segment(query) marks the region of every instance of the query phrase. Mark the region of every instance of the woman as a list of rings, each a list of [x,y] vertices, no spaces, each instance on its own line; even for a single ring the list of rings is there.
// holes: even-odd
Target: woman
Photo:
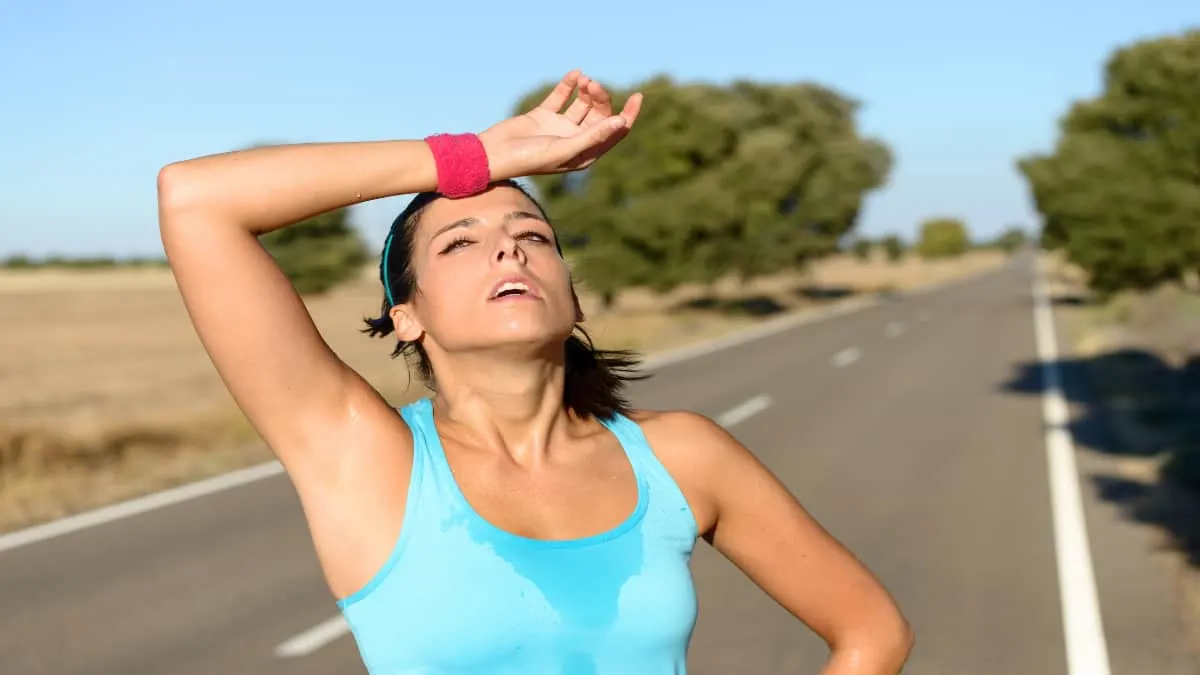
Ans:
[[[702,536],[831,646],[826,675],[898,673],[911,648],[911,632],[890,597],[868,570],[812,520],[781,483],[721,427],[696,413],[632,411],[619,392],[633,362],[621,353],[598,352],[572,333],[583,318],[552,228],[542,209],[509,178],[586,168],[631,131],[642,102],[637,94],[614,116],[609,95],[599,84],[573,71],[532,112],[510,118],[479,134],[405,141],[315,144],[259,148],[170,164],[159,175],[160,224],[164,246],[197,333],[235,400],[281,461],[297,489],[324,574],[371,673],[681,673],[697,609],[688,564],[694,541]],[[381,261],[384,315],[369,322],[371,333],[397,335],[397,353],[412,354],[436,394],[396,411],[325,345],[298,296],[255,237],[322,212],[379,197],[421,193],[395,222]]]

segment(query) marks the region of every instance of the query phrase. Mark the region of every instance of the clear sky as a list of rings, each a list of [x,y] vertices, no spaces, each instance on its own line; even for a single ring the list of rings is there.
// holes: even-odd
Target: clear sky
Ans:
[[[1098,92],[1104,60],[1113,48],[1133,40],[1200,26],[1198,0],[1010,0],[1006,3],[939,0],[847,0],[819,3],[779,0],[700,1],[610,0],[589,3],[359,0],[217,0],[187,3],[180,0],[14,0],[0,5],[0,254],[159,254],[155,201],[156,170],[174,160],[241,147],[253,142],[414,138],[441,131],[481,130],[503,116],[523,92],[574,67],[619,87],[665,72],[684,80],[726,81],[738,76],[773,81],[811,80],[830,85],[862,101],[861,128],[891,145],[898,160],[888,185],[869,199],[859,230],[870,236],[893,231],[909,237],[923,216],[961,215],[978,236],[991,236],[1009,223],[1034,224],[1037,218],[1013,163],[1018,155],[1052,147],[1057,119],[1071,101]],[[356,210],[355,220],[376,244],[405,198],[375,201]]]

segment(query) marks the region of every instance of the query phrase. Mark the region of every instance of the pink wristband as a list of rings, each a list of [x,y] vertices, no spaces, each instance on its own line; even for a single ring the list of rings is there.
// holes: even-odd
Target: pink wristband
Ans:
[[[430,136],[424,139],[432,151],[437,171],[438,192],[450,198],[458,198],[474,195],[486,190],[490,182],[490,169],[485,149],[477,135],[470,133],[463,134],[440,134]]]

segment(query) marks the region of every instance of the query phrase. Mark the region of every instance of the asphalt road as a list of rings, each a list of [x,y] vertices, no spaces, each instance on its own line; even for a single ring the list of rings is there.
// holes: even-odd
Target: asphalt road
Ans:
[[[815,515],[877,573],[898,599],[918,633],[918,645],[906,671],[917,675],[1068,674],[1042,402],[1038,391],[1014,391],[1011,382],[1036,364],[1029,261],[1017,261],[1005,269],[937,291],[890,301],[667,366],[632,391],[638,406],[694,409],[723,421],[785,481]],[[294,492],[282,474],[0,553],[0,673],[7,675],[212,675],[326,675],[364,672],[351,639],[335,620],[336,609],[321,579]],[[1147,536],[1096,499],[1087,481],[1081,481],[1109,661],[1113,675],[1188,674],[1170,604],[1170,585],[1145,552]],[[689,658],[693,675],[819,672],[825,645],[701,542],[693,563],[701,611]]]

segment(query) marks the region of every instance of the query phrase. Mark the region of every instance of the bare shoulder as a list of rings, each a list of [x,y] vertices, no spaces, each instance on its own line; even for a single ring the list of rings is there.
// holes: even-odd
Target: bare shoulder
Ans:
[[[629,417],[639,424],[655,454],[682,490],[692,509],[701,533],[708,533],[716,523],[720,494],[726,489],[732,466],[757,461],[739,441],[712,419],[699,413],[683,410],[636,410]]]

